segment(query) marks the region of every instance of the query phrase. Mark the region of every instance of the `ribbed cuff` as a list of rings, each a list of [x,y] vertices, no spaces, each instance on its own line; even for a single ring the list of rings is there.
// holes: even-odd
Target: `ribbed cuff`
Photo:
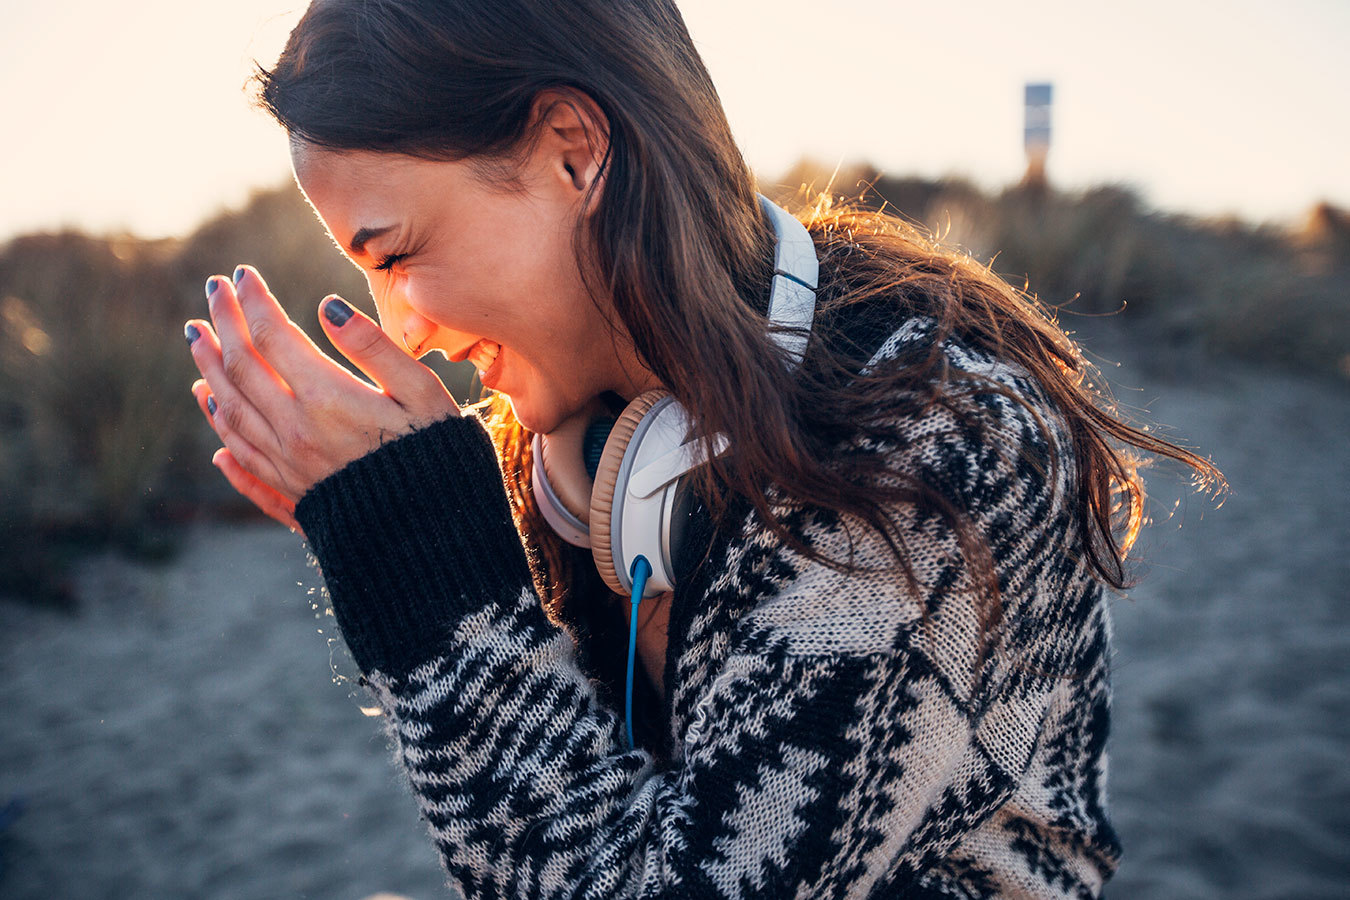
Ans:
[[[533,580],[516,530],[492,442],[477,417],[451,417],[402,437],[357,460],[315,485],[297,504],[295,514],[322,569],[337,621],[354,659],[364,672],[378,669],[389,674],[404,674],[434,655],[446,635],[468,613],[494,603],[514,602]]]

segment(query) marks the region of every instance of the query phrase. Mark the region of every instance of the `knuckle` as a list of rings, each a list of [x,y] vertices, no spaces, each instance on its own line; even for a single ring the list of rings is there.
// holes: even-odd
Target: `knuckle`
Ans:
[[[447,401],[447,393],[444,387],[438,380],[434,379],[421,381],[414,390],[414,396],[417,403],[427,414],[434,416],[439,416],[448,412],[450,405]]]
[[[360,334],[353,338],[352,349],[356,354],[366,358],[370,358],[378,355],[385,351],[389,345],[386,337],[382,331],[372,328],[362,329]]]
[[[227,429],[236,433],[240,432],[244,422],[244,416],[242,405],[234,399],[217,399],[216,417],[224,422]]]
[[[231,347],[222,351],[222,365],[225,373],[230,382],[237,384],[242,383],[247,373],[249,361],[248,356],[237,348]]]
[[[266,351],[274,346],[277,336],[276,324],[264,318],[255,318],[249,324],[249,330],[250,338],[255,347],[261,351]]]
[[[418,396],[434,407],[447,409],[456,405],[453,397],[446,385],[436,373],[428,368],[424,368],[417,381],[417,392]]]
[[[252,449],[244,446],[231,446],[230,451],[232,456],[239,469],[244,473],[255,478],[257,477],[257,457]],[[245,478],[242,483],[241,491],[246,487],[251,489],[253,485]]]
[[[288,453],[293,459],[308,460],[317,454],[318,445],[309,431],[300,425],[292,425],[287,430],[284,436]]]
[[[309,386],[305,389],[301,397],[307,418],[312,421],[323,422],[330,422],[340,420],[341,409],[340,398],[337,392],[327,385],[321,384]]]

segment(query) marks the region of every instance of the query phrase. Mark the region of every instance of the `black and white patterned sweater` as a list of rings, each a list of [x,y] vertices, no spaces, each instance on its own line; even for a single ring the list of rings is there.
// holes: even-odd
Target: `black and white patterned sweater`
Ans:
[[[918,474],[966,510],[992,551],[1005,609],[993,651],[975,672],[979,604],[951,529],[937,516],[903,508],[896,513],[922,593],[916,596],[873,531],[855,531],[857,560],[880,563],[877,573],[850,577],[784,549],[744,503],[716,531],[696,532],[685,546],[713,545],[710,561],[681,583],[671,600],[664,703],[643,694],[647,741],[626,750],[621,685],[595,659],[626,660],[626,633],[598,648],[583,624],[561,627],[542,611],[490,441],[476,417],[451,418],[392,442],[323,481],[301,500],[296,512],[322,569],[341,631],[387,718],[388,731],[453,886],[467,897],[1096,898],[1119,861],[1120,847],[1105,810],[1110,622],[1101,587],[1088,573],[1069,503],[1071,461],[1064,448],[1054,484],[1042,466],[1051,452],[1025,408],[993,392],[977,395],[989,427],[980,438],[939,408],[897,424],[897,442],[850,449],[887,454],[893,466]],[[1019,370],[950,339],[943,345],[951,367],[995,378],[1031,403],[1059,441],[1063,428],[1038,386]],[[798,508],[788,513],[795,533],[840,559],[849,547],[837,514]],[[932,340],[930,319],[900,323],[874,354],[870,368]]]

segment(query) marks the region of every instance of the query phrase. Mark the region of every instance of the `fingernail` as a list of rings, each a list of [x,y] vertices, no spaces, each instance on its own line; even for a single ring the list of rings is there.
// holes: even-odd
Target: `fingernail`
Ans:
[[[237,286],[244,276],[246,271],[242,265],[235,268],[233,275],[233,283]]]
[[[328,321],[336,327],[341,327],[353,316],[353,310],[341,299],[335,297],[330,299],[325,303],[323,312]]]
[[[206,280],[205,290],[207,298],[209,301],[217,287],[217,281],[214,275]]]
[[[215,414],[217,409],[217,405],[215,400],[213,396],[209,396],[207,402],[207,407],[210,414],[213,415]]]
[[[195,325],[188,323],[185,327],[185,335],[188,345],[191,347],[200,336],[200,332]]]

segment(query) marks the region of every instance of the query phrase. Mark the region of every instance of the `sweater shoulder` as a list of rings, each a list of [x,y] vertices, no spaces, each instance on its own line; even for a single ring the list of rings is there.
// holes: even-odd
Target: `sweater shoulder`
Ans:
[[[919,315],[900,321],[859,372],[865,377],[904,367],[938,349],[937,384],[898,379],[891,403],[879,408],[871,421],[873,440],[851,436],[840,449],[871,451],[885,456],[892,466],[919,477],[976,519],[986,518],[1002,502],[1043,500],[1048,506],[1061,511],[1071,502],[1074,459],[1068,421],[1043,384],[1020,364],[953,332],[939,338],[937,321]]]
[[[926,403],[924,386],[897,389],[894,405],[878,412],[872,427],[842,438],[834,450],[840,458],[874,454],[884,462],[880,483],[914,485],[910,500],[889,502],[883,510],[892,525],[891,535],[912,572],[904,573],[887,538],[861,519],[832,510],[783,505],[778,508],[796,536],[829,558],[864,567],[862,573],[839,570],[786,547],[777,547],[764,571],[774,583],[743,623],[748,640],[794,653],[882,653],[921,648],[955,672],[975,666],[988,607],[974,572],[977,555],[985,552],[1000,586],[1002,607],[1011,628],[1019,617],[1048,615],[1045,607],[1058,590],[1090,590],[1091,576],[1074,561],[1075,528],[1070,499],[1073,463],[1066,426],[1043,388],[1024,368],[952,335],[940,347],[951,378],[948,403]],[[916,316],[895,324],[861,372],[879,371],[932,348],[937,323]],[[963,544],[958,530],[963,525],[979,547]],[[751,547],[760,543],[750,528],[743,538]],[[1058,656],[1061,648],[1041,647],[1045,656]]]

